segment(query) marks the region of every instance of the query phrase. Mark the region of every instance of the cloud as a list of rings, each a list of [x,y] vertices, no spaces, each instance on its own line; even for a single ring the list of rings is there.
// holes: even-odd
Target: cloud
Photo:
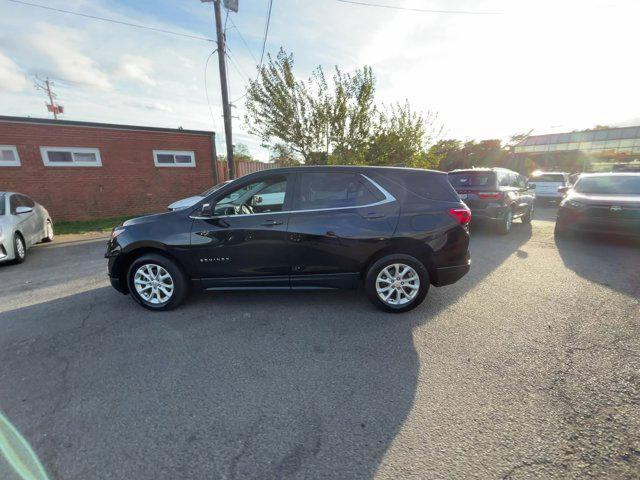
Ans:
[[[117,72],[117,74],[123,77],[134,80],[148,86],[156,86],[158,82],[151,76],[153,69],[153,62],[148,58],[141,56],[127,54],[122,56],[121,62]]]
[[[110,90],[112,86],[106,73],[98,66],[94,60],[80,51],[81,46],[91,49],[96,47],[73,29],[64,27],[56,27],[40,22],[35,25],[38,32],[28,36],[28,40],[34,48],[46,57],[47,62],[52,70],[51,74],[58,78],[101,90]]]
[[[20,68],[12,59],[0,52],[0,90],[4,89],[11,92],[19,92],[25,89],[27,82],[25,76],[20,72]]]

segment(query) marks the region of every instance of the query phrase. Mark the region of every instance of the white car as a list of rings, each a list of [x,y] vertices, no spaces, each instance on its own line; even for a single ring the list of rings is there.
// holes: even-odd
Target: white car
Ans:
[[[529,180],[530,184],[535,184],[535,188],[536,198],[542,200],[559,200],[563,197],[562,193],[558,191],[558,187],[563,187],[571,185],[569,173],[563,172],[536,172]]]
[[[18,264],[25,260],[28,248],[42,241],[49,242],[53,240],[54,236],[53,224],[49,214],[43,206],[35,202],[28,196],[13,192],[0,192],[0,263],[14,260]]]

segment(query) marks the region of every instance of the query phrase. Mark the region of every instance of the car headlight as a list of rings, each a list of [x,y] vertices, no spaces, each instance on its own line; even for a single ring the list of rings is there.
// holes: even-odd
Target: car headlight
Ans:
[[[125,231],[124,227],[115,227],[112,231],[111,233],[110,240],[114,240],[114,239]]]

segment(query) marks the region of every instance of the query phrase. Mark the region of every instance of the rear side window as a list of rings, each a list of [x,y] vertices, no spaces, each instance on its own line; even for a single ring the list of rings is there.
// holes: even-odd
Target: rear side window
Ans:
[[[5,194],[0,194],[0,216],[5,214],[6,197]]]
[[[22,205],[25,206],[33,208],[35,205],[34,201],[30,198],[24,195],[19,195],[19,199]]]
[[[468,172],[457,172],[449,173],[448,176],[450,182],[455,188],[476,187],[495,187],[496,183],[496,176],[494,172],[485,172],[487,171],[477,172],[472,171]]]
[[[564,175],[560,174],[544,174],[542,175],[536,176],[531,179],[531,181],[536,182],[552,182],[561,183],[565,182],[565,178]]]
[[[459,202],[459,197],[449,182],[447,176],[443,174],[426,172],[418,170],[405,170],[407,171],[395,172],[389,176],[390,180],[401,185],[405,189],[413,194],[425,199],[443,201]]]
[[[347,173],[334,173],[312,172],[310,173],[302,173],[296,210],[310,210],[334,208],[360,206],[374,203],[379,201],[365,185],[361,176],[357,174]]]

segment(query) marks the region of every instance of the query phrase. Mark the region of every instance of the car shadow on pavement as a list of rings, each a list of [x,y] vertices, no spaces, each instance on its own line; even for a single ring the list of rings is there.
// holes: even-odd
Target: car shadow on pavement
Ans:
[[[576,236],[567,238],[555,238],[556,245],[565,266],[587,280],[603,285],[613,290],[640,299],[640,285],[637,280],[637,271],[640,264],[640,238],[590,234],[577,234]]]
[[[53,478],[167,479],[186,478],[372,478],[413,406],[420,366],[412,331],[463,296],[531,238],[531,226],[517,224],[509,236],[499,236],[484,228],[473,228],[471,245],[473,264],[470,274],[454,285],[431,290],[424,304],[408,314],[393,315],[377,311],[361,292],[231,293],[196,295],[181,308],[167,313],[147,312],[110,288],[99,288],[52,301],[0,313],[3,334],[0,344],[1,381],[0,408],[29,440]]]

